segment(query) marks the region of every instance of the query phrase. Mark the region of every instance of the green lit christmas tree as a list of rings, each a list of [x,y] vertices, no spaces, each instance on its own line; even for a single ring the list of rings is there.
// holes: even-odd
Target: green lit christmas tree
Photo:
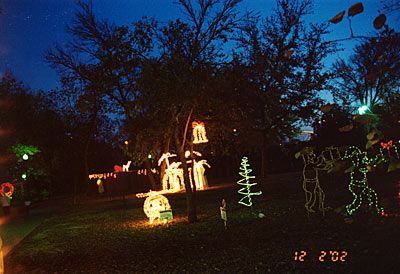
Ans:
[[[237,184],[245,186],[239,190],[238,189],[238,193],[243,195],[245,196],[241,198],[238,203],[247,206],[252,206],[252,197],[250,196],[256,195],[260,195],[263,193],[260,191],[252,193],[250,189],[252,186],[257,185],[257,183],[253,181],[252,183],[250,180],[255,178],[255,176],[251,176],[252,169],[249,169],[248,159],[247,157],[243,157],[241,163],[240,171],[239,173],[243,178],[237,182]]]

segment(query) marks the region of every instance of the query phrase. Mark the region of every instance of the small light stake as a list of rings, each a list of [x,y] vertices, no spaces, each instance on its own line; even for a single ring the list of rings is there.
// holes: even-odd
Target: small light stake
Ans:
[[[220,208],[221,218],[224,222],[225,231],[227,228],[227,220],[226,207],[226,203],[224,199],[222,201],[222,206]]]

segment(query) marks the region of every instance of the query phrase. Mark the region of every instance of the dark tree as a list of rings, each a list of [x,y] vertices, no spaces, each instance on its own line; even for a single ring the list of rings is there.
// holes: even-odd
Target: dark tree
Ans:
[[[281,144],[285,139],[294,137],[300,126],[300,122],[312,118],[317,107],[321,102],[318,92],[327,88],[327,82],[329,75],[323,68],[323,59],[334,50],[333,45],[324,41],[324,36],[327,32],[327,25],[310,24],[307,27],[303,21],[304,16],[311,13],[311,1],[279,0],[273,15],[261,21],[258,17],[250,17],[242,28],[242,32],[238,39],[243,61],[248,68],[247,74],[249,85],[254,91],[256,104],[250,105],[247,111],[253,115],[253,124],[251,130],[257,132],[261,154],[262,177],[264,177],[265,156],[264,152],[269,144]]]
[[[376,106],[388,104],[392,95],[398,91],[400,80],[400,35],[391,29],[386,28],[378,33],[376,37],[370,37],[364,42],[356,46],[354,54],[350,58],[348,62],[341,60],[334,64],[334,71],[337,77],[336,86],[338,88],[333,89],[333,96],[340,104],[349,105],[355,102],[364,105],[368,105],[373,113]]]

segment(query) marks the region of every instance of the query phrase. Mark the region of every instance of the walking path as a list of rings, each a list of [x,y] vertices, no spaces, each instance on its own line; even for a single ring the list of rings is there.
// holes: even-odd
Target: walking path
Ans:
[[[14,216],[10,218],[4,217],[0,217],[0,235],[3,242],[2,250],[3,252],[3,256],[6,257],[18,243],[36,228],[40,225],[43,220],[49,217],[57,211],[60,207],[60,203],[53,203],[50,201],[46,201],[32,207],[29,211],[28,215],[23,214],[19,216]]]

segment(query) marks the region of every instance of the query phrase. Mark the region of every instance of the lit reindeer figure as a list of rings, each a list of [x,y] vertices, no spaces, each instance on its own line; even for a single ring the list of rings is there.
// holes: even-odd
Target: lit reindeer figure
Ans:
[[[333,160],[340,158],[340,154],[338,149],[334,147],[328,147],[317,157],[312,148],[309,148],[301,155],[303,159],[304,164],[303,171],[303,189],[305,192],[306,200],[305,207],[307,211],[307,216],[311,212],[316,212],[313,208],[318,198],[318,205],[320,212],[322,210],[323,216],[326,209],[324,206],[325,194],[320,185],[319,180],[319,170],[328,170],[332,165]]]
[[[172,154],[168,153],[164,153],[161,157],[158,162],[158,165],[162,165],[161,164],[165,159],[166,161],[167,167],[165,171],[164,175],[162,179],[162,186],[163,190],[178,191],[184,187],[183,170],[183,169],[178,167],[181,165],[181,162],[174,162],[170,164],[168,159],[171,157],[177,156],[176,154]]]
[[[131,163],[131,161],[128,161],[127,164],[123,165],[122,167],[117,165],[114,165],[114,173],[123,172],[127,172],[129,171],[129,167]]]
[[[123,172],[128,172],[129,170],[129,166],[130,168],[131,161],[128,161],[127,164],[123,165]]]

